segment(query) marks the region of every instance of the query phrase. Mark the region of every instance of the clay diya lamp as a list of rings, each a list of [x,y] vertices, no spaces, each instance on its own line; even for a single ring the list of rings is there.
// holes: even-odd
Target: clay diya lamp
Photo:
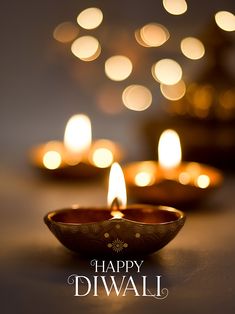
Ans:
[[[161,136],[158,147],[158,152],[159,162],[155,161],[144,161],[129,163],[124,168],[124,173],[129,195],[139,201],[147,203],[169,205],[186,205],[195,203],[203,199],[209,194],[221,185],[223,178],[222,174],[218,169],[202,164],[194,162],[181,162],[181,149],[180,140],[177,133],[172,130],[165,130]]]
[[[119,145],[107,139],[103,139],[92,141],[92,137],[91,124],[90,120],[87,116],[79,114],[71,117],[68,122],[65,130],[64,141],[51,141],[33,147],[30,152],[30,160],[32,165],[42,173],[54,177],[77,178],[92,178],[100,175],[104,175],[114,161],[120,161],[122,157],[122,150]]]
[[[115,162],[111,168],[109,184],[108,201],[110,207],[92,208],[85,208],[77,206],[73,206],[65,209],[57,210],[50,212],[44,217],[44,221],[55,236],[65,247],[82,255],[89,256],[98,256],[119,258],[125,256],[141,256],[154,253],[170,242],[177,234],[184,224],[185,220],[185,214],[179,210],[169,207],[160,206],[142,205],[141,204],[128,206],[125,205],[126,198],[124,177],[120,166]]]

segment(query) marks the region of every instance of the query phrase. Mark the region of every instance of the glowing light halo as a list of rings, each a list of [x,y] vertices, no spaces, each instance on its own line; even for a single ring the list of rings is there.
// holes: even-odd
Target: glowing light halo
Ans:
[[[161,83],[160,86],[160,90],[163,96],[167,99],[172,101],[176,101],[180,99],[185,95],[186,91],[186,86],[184,81],[182,80],[179,81],[179,82],[173,85],[166,85]]]
[[[122,55],[116,55],[109,58],[105,61],[105,73],[109,79],[116,81],[122,81],[126,79],[130,76],[131,73],[133,68],[131,60],[127,57]]]
[[[175,60],[171,59],[162,59],[156,63],[152,66],[152,74],[155,80],[164,84],[169,85],[173,85],[177,83],[181,80],[182,76],[182,71],[181,67]]]
[[[101,51],[101,48],[99,42],[95,37],[91,36],[83,36],[78,38],[72,43],[71,48],[72,53],[78,58],[84,61],[92,61],[98,57]]]
[[[122,99],[124,104],[128,109],[136,111],[143,111],[145,110],[151,105],[152,101],[152,94],[150,90],[146,87],[142,85],[130,85],[124,89],[122,96]]]
[[[169,59],[162,59],[154,64],[152,67],[152,74],[155,80],[160,83],[160,89],[165,98],[172,100],[177,100],[183,97],[184,93],[182,90],[180,95],[173,95],[168,92],[173,86],[182,83],[182,70],[180,65],[175,60]],[[135,36],[138,43],[146,48],[153,47],[158,47],[164,44],[168,39],[170,35],[166,27],[161,24],[154,22],[149,22],[135,31]],[[75,39],[71,46],[71,50],[74,55],[83,61],[93,61],[101,54],[101,46],[98,39],[88,34]],[[87,30],[91,30],[99,26],[103,20],[103,12],[98,8],[93,7],[82,10],[77,17],[77,21],[80,26]],[[163,0],[163,6],[169,13],[177,15],[182,14],[187,11],[187,2],[184,0]],[[158,73],[157,65],[163,60],[167,60],[175,63],[175,73],[172,72],[164,77]],[[109,71],[105,71],[106,75],[112,80],[117,81],[125,80],[133,72],[133,66],[131,61],[129,59],[129,70],[127,70],[128,74],[118,77],[111,78],[107,73]],[[92,47],[90,52],[87,52],[83,45],[78,45],[79,41],[85,38],[89,38],[93,41],[91,45]],[[122,99],[126,107],[132,110],[139,111],[145,110],[151,105],[152,99],[152,95],[150,91],[151,98],[149,96],[149,104],[141,108],[141,106],[131,109],[132,105],[128,107],[124,101],[124,97],[122,94]],[[82,17],[86,16],[85,20],[90,20],[88,24],[92,21],[91,17],[93,13],[97,15],[91,25],[85,26],[81,21]],[[204,55],[205,49],[200,56],[196,56],[191,57],[181,49],[184,55],[189,58],[195,60],[200,58]],[[173,8],[174,12],[170,12],[166,7],[168,3],[174,3],[175,9]],[[157,33],[157,28],[162,36],[162,38],[157,40],[155,36]],[[232,13],[225,11],[220,11],[215,14],[215,19],[217,23],[216,17],[220,12],[225,12],[233,15]],[[113,57],[121,56],[120,54]],[[193,37],[183,38],[188,39]],[[178,65],[178,70],[176,65],[176,64]]]
[[[174,15],[179,15],[184,14],[187,10],[187,2],[184,0],[163,0],[163,5],[166,11],[171,14]]]
[[[53,32],[53,36],[56,41],[63,43],[68,43],[74,40],[78,35],[79,31],[78,27],[71,22],[69,21],[65,21],[67,22],[63,22],[56,26]]]
[[[205,49],[203,43],[198,39],[194,37],[187,37],[183,39],[182,40],[180,45],[182,53],[188,58],[193,60],[197,60],[202,58],[203,57],[205,53]]]
[[[168,31],[163,25],[156,23],[151,23],[144,25],[139,31],[140,39],[141,37],[141,42],[148,47],[158,47],[162,45],[168,40],[170,36]]]
[[[216,23],[222,30],[230,32],[235,31],[235,15],[228,11],[220,11],[215,14],[215,19]]]
[[[101,10],[99,8],[91,7],[92,8],[88,8],[79,13],[79,14],[77,17],[77,22],[81,27],[85,29],[90,30],[97,28],[102,22],[103,18],[103,14]]]

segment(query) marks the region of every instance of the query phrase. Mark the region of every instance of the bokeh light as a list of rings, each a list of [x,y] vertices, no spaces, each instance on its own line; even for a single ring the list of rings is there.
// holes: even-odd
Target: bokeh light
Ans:
[[[152,95],[149,89],[144,86],[140,85],[130,85],[123,91],[122,98],[124,105],[129,109],[136,111],[141,111],[145,110],[151,105],[152,101]]]
[[[115,55],[117,56],[113,56],[106,60],[105,65],[105,72],[109,79],[116,81],[121,81],[126,79],[131,74],[133,66],[131,60],[125,56],[119,55]]]
[[[92,145],[90,149],[88,159],[89,159],[91,163],[100,168],[106,168],[110,166],[114,161],[115,160],[119,160],[122,153],[119,147],[113,142],[109,140],[105,139],[99,139],[92,143]]]
[[[186,90],[186,86],[183,80],[180,80],[177,84],[171,85],[160,84],[160,89],[162,94],[165,98],[169,100],[174,101],[181,99],[185,94]]]
[[[135,36],[135,38],[138,44],[144,47],[148,47],[146,48],[150,47],[142,40],[140,32],[140,29],[137,29],[134,34]]]
[[[171,59],[162,59],[152,66],[152,74],[155,79],[157,81],[167,85],[173,85],[177,83],[181,80],[182,76],[182,70],[180,65],[175,61]]]
[[[139,34],[141,39],[140,44],[144,43],[144,46],[151,47],[158,47],[164,44],[169,38],[169,36],[170,36],[168,31],[163,25],[155,23],[149,23],[151,24],[147,24],[140,29]]]
[[[204,111],[208,111],[212,105],[213,101],[214,88],[210,85],[201,85],[203,86],[198,86],[192,96],[192,101],[194,105],[195,109],[204,110]]]
[[[186,12],[187,10],[187,2],[184,0],[163,0],[163,5],[166,11],[171,14],[174,15],[180,15]]]
[[[225,31],[227,31],[232,32],[230,31],[235,31],[235,15],[230,12],[226,11],[220,11],[215,14],[215,19],[216,23],[219,27]]]
[[[154,182],[154,177],[152,173],[146,171],[142,171],[138,173],[135,176],[134,181],[137,186],[142,186],[142,187],[150,185]]]
[[[96,59],[99,55],[101,51],[101,49],[100,45],[98,41],[95,37],[89,36],[84,36],[80,37],[73,42],[71,48],[72,53],[78,58],[84,61],[92,61]]]
[[[235,91],[233,90],[228,90],[226,91],[220,95],[219,100],[220,105],[225,109],[228,110],[235,108]]]
[[[51,150],[51,151],[46,152],[43,157],[43,164],[45,167],[46,168],[52,170],[59,168],[60,164],[61,166],[62,159],[60,153],[56,151]]]
[[[95,165],[100,168],[106,168],[110,166],[113,162],[113,155],[111,151],[107,148],[97,148],[94,152],[92,156],[92,160]]]
[[[210,179],[207,175],[203,175],[203,174],[199,176],[198,177],[196,181],[197,186],[203,189],[207,188],[210,184]]]
[[[199,59],[203,57],[205,53],[205,49],[203,44],[199,39],[192,37],[186,37],[188,38],[184,38],[181,42],[181,50],[184,55],[188,58],[194,60],[195,60]]]
[[[190,176],[194,178],[199,176],[201,172],[201,168],[200,164],[199,164],[195,162],[192,162],[188,163],[185,170],[186,170],[186,172],[190,174]]]
[[[78,35],[79,31],[78,27],[71,22],[64,22],[60,24],[54,29],[53,35],[54,39],[62,43],[67,43],[73,41]]]
[[[78,15],[77,20],[78,24],[83,28],[88,30],[96,28],[100,25],[103,19],[103,15],[102,11],[98,8],[91,7],[93,8],[88,8],[84,10]]]
[[[178,178],[180,183],[184,185],[186,185],[190,183],[191,179],[191,177],[189,173],[187,172],[182,172],[179,174],[179,178]]]

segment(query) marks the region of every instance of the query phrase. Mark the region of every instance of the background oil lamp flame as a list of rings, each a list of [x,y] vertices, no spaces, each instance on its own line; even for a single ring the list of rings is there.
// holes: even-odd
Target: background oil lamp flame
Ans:
[[[179,166],[181,162],[182,155],[181,148],[180,140],[178,134],[173,130],[168,129],[163,132],[160,137],[158,147],[158,157],[160,166],[164,169],[168,170],[173,169]]]
[[[105,173],[105,169],[109,168],[115,160],[120,160],[122,156],[122,150],[119,145],[109,140],[103,139],[92,141],[92,131],[90,118],[83,114],[77,114],[70,118],[66,126],[64,136],[64,142],[58,141],[51,141],[33,148],[30,155],[32,164],[45,173],[52,175],[70,177],[91,177]]]
[[[101,255],[116,257],[125,256],[139,256],[153,253],[160,249],[173,239],[182,227],[185,221],[185,217],[184,213],[171,207],[144,205],[139,204],[130,206],[126,206],[126,202],[127,198],[126,193],[124,176],[119,164],[113,163],[110,173],[108,196],[108,207],[98,208],[93,207],[85,208],[74,206],[66,209],[58,210],[48,213],[43,219],[51,231],[62,244],[68,248],[81,254],[94,256]]]
[[[148,161],[129,163],[124,169],[125,177],[130,195],[139,200],[149,203],[160,203],[166,205],[186,204],[198,201],[208,194],[207,193],[211,191],[220,185],[222,181],[222,175],[219,170],[206,165],[193,162],[181,162],[182,156],[180,141],[178,134],[173,130],[168,129],[161,134],[158,146],[158,156],[159,162],[155,161]]]
[[[87,116],[82,114],[78,114],[71,117],[68,122],[65,129],[64,138],[64,144],[66,149],[68,153],[67,163],[73,165],[73,162],[78,163],[82,156],[86,155],[90,148],[92,140],[92,135],[91,124],[90,120]]]

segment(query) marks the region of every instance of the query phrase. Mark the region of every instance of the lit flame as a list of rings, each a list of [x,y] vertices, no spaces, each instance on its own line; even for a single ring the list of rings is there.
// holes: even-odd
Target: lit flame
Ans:
[[[166,130],[161,134],[158,146],[158,155],[160,166],[166,169],[171,169],[176,167],[180,164],[181,160],[181,149],[180,140],[178,134],[173,130],[167,129],[169,130]]]
[[[109,180],[109,185],[107,201],[108,202],[108,206],[112,207],[113,206],[113,212],[118,214],[120,216],[118,211],[119,207],[125,207],[127,203],[127,199],[125,182],[124,175],[121,168],[119,164],[115,162],[112,166],[110,171]],[[114,215],[116,219],[118,215]],[[115,208],[115,204],[117,208]]]
[[[111,211],[111,216],[113,216],[113,218],[119,219],[123,217],[124,215],[124,214],[117,210],[113,210],[115,211]]]
[[[82,114],[78,114],[71,117],[68,122],[66,126],[64,137],[64,142],[65,146],[69,153],[76,154],[82,154],[88,150],[91,144],[92,137],[91,124],[90,120],[87,116]]]

